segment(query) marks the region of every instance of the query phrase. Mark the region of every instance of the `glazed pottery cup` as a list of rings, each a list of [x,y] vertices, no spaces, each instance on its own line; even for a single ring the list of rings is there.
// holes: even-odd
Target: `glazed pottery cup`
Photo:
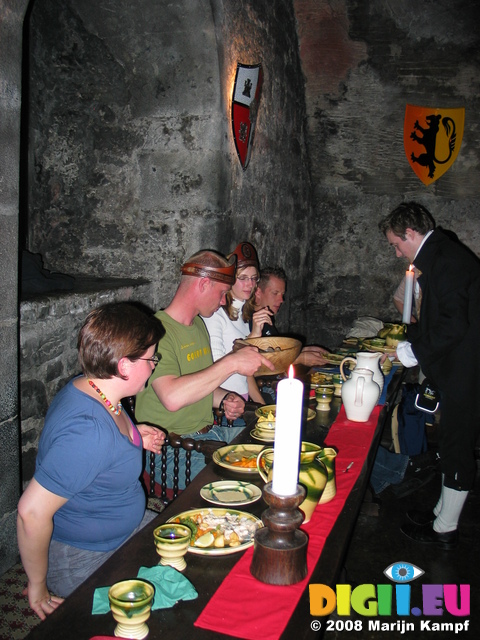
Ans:
[[[153,533],[157,553],[161,558],[159,562],[160,565],[171,566],[179,571],[183,571],[186,567],[185,555],[190,544],[191,536],[191,529],[184,525],[173,523],[171,524],[164,524],[157,527]]]
[[[319,411],[329,411],[334,392],[334,388],[331,386],[321,386],[316,389],[316,398],[317,404],[316,409]]]
[[[116,583],[110,587],[108,594],[111,609],[114,619],[118,622],[115,631],[115,636],[124,638],[141,640],[147,636],[149,631],[146,621],[149,617],[155,589],[151,583],[140,579],[131,579]]]
[[[343,382],[343,380],[340,374],[335,374],[332,376],[332,380],[334,387],[334,396],[339,397],[341,397],[341,389]]]

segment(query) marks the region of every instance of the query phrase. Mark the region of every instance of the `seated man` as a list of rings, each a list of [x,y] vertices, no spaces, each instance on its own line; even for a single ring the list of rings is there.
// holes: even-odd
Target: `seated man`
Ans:
[[[261,336],[278,336],[279,333],[275,325],[275,317],[284,301],[286,289],[287,277],[283,269],[276,267],[267,267],[261,270],[260,277],[255,294],[255,298],[254,311],[264,311],[264,322]],[[312,345],[304,347],[293,364],[301,364],[308,367],[321,366],[325,364],[324,356],[327,350],[317,346]]]
[[[156,317],[160,319],[166,331],[157,348],[161,359],[148,381],[146,388],[137,396],[135,413],[137,421],[159,425],[168,431],[183,436],[229,442],[241,432],[242,428],[221,427],[213,424],[213,407],[223,406],[227,418],[232,421],[243,414],[245,402],[238,394],[222,389],[221,384],[232,374],[252,375],[262,364],[271,369],[273,365],[253,347],[230,353],[213,363],[208,333],[200,315],[210,317],[225,301],[225,295],[235,280],[236,260],[234,255],[229,262],[217,252],[201,251],[191,257],[181,268],[182,278],[173,299],[166,309],[157,312]],[[204,455],[192,451],[191,479],[205,466]],[[173,483],[173,452],[169,447],[167,465],[167,482],[170,487]],[[180,455],[180,488],[184,488],[184,456]],[[157,470],[160,475],[161,457],[157,456]]]

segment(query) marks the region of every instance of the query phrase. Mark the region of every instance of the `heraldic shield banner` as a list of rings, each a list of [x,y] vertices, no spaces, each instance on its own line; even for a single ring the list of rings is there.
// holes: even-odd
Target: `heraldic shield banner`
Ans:
[[[413,170],[425,185],[431,184],[444,174],[454,163],[459,153],[464,131],[465,108],[448,109],[432,108],[407,105],[405,114],[404,129],[404,146],[407,158]]]
[[[236,73],[232,99],[232,119],[233,135],[236,149],[243,169],[247,168],[250,159],[254,136],[257,113],[263,76],[261,65],[246,65],[238,64]]]

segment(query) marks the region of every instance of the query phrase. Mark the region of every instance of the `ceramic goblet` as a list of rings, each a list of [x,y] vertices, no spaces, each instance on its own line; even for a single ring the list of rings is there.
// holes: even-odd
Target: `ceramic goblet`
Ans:
[[[190,544],[191,536],[191,529],[184,525],[173,523],[171,524],[163,524],[156,528],[153,533],[157,552],[160,556],[159,564],[172,566],[179,571],[183,571],[186,567],[186,562],[184,557]]]
[[[332,400],[334,391],[333,387],[327,386],[321,386],[316,389],[316,399],[317,403],[316,408],[319,411],[330,411],[330,404]]]
[[[339,374],[335,374],[332,376],[332,380],[334,387],[334,396],[337,397],[341,397],[341,388],[343,383],[343,379],[341,375]]]
[[[132,579],[116,583],[110,587],[108,594],[111,609],[114,619],[118,622],[114,632],[117,637],[140,640],[144,638],[148,635],[149,631],[146,621],[149,617],[155,589],[151,583],[140,579]]]

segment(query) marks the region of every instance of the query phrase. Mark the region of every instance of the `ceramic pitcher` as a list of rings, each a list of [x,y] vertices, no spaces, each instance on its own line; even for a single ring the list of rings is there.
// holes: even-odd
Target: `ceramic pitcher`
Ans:
[[[344,381],[347,379],[343,370],[344,363],[349,362],[354,363],[356,368],[362,368],[371,370],[373,374],[373,381],[380,387],[380,394],[382,393],[384,384],[384,377],[379,362],[382,356],[382,353],[374,352],[358,352],[355,357],[349,356],[345,357],[340,364],[340,372]]]
[[[370,369],[360,368],[357,366],[352,372],[350,378],[343,383],[342,388],[342,400],[345,408],[345,412],[348,420],[359,422],[365,422],[369,419],[370,415],[380,396],[380,389],[377,383],[373,382],[373,374]]]
[[[318,454],[318,459],[323,462],[327,470],[328,476],[327,483],[320,499],[319,504],[324,504],[330,501],[335,497],[336,493],[335,468],[335,459],[338,453],[331,447],[323,447]]]
[[[299,508],[305,515],[304,523],[308,522],[321,498],[328,480],[328,472],[326,466],[323,461],[317,457],[323,448],[313,443],[302,442],[300,454],[299,481],[306,489],[306,496],[304,501],[300,504]],[[273,473],[273,448],[266,448],[260,452],[257,458],[257,468],[262,478],[266,482],[271,482]]]

